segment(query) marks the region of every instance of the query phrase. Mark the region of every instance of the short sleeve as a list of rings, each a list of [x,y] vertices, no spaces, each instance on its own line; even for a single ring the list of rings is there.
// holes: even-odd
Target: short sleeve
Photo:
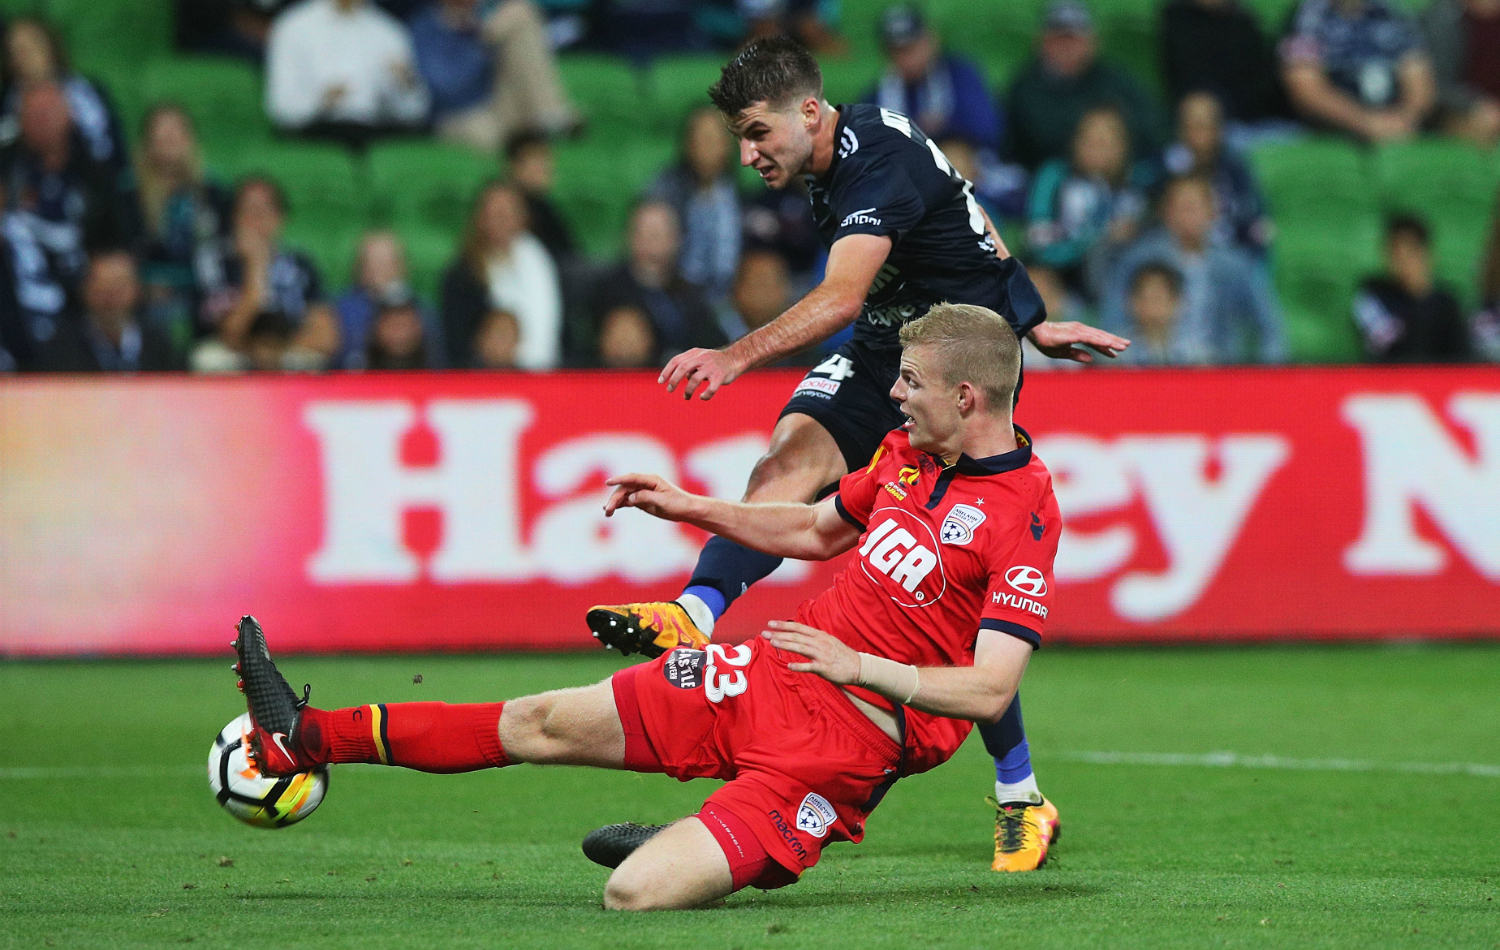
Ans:
[[[1054,563],[1062,521],[1050,488],[1035,508],[1018,514],[1017,522],[1018,534],[1011,535],[1011,545],[996,544],[989,562],[990,575],[979,629],[994,630],[1018,637],[1036,648],[1040,646],[1043,632],[1055,601]]]
[[[891,451],[889,443],[882,443],[867,466],[846,475],[840,480],[838,490],[834,497],[834,503],[837,511],[844,520],[863,532],[867,526],[869,517],[874,507],[876,494],[882,481],[883,469]]]
[[[920,193],[907,171],[889,158],[873,156],[866,158],[857,154],[845,160],[846,166],[841,168],[829,196],[830,210],[838,223],[831,243],[851,234],[864,234],[889,237],[896,243],[922,220],[925,210]]]

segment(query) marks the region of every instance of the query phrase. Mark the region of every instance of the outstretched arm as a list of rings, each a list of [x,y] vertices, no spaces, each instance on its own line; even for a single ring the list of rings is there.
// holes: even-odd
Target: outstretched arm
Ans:
[[[658,476],[632,473],[609,478],[606,484],[616,487],[604,507],[607,518],[620,508],[633,507],[665,520],[685,522],[768,555],[806,560],[827,560],[850,549],[858,539],[861,531],[841,518],[831,498],[815,505],[799,504],[734,502],[693,495]]]
[[[831,248],[824,280],[801,300],[771,322],[721,349],[690,349],[673,358],[662,371],[658,381],[666,384],[669,393],[682,384],[685,398],[690,398],[696,389],[705,401],[751,368],[774,362],[831,336],[855,321],[874,279],[891,251],[892,242],[889,237],[853,233],[836,241]]]
[[[1029,643],[1000,631],[981,629],[976,640],[974,666],[962,667],[913,667],[857,651],[823,631],[788,621],[771,621],[763,635],[776,647],[807,657],[809,662],[789,664],[789,670],[811,672],[839,685],[859,685],[919,711],[960,719],[984,722],[995,722],[1005,713],[1015,693],[1033,650]]]

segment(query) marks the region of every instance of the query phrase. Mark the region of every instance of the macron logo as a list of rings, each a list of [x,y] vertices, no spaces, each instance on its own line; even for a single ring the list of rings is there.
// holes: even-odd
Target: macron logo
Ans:
[[[838,152],[840,158],[846,158],[858,150],[859,146],[859,142],[854,132],[850,128],[846,126],[843,131]]]
[[[869,214],[869,213],[878,210],[874,207],[866,209],[862,209],[849,214],[842,222],[840,227],[847,227],[853,224],[861,224],[879,226],[881,223],[880,219]]]

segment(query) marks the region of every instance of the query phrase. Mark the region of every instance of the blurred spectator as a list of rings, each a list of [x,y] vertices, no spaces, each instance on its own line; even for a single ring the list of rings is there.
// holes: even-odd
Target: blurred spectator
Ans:
[[[0,150],[0,174],[13,211],[17,212],[14,226],[28,231],[27,249],[36,248],[45,256],[46,283],[54,283],[70,294],[76,292],[86,261],[86,249],[95,246],[129,247],[135,243],[137,218],[133,194],[118,189],[119,177],[109,164],[95,160],[72,122],[65,92],[56,82],[31,83],[21,94],[19,104],[20,138]],[[10,237],[20,253],[23,241]]]
[[[1182,314],[1183,278],[1181,273],[1165,263],[1150,261],[1137,268],[1131,276],[1128,294],[1129,323],[1125,331],[1133,344],[1118,357],[1120,365],[1149,366],[1198,365],[1210,362],[1209,354],[1202,349],[1202,340],[1190,337],[1182,332]]]
[[[556,264],[541,242],[527,230],[526,205],[519,189],[513,184],[499,182],[488,185],[477,198],[457,259],[443,276],[441,316],[449,366],[472,365],[474,356],[463,348],[472,345],[481,322],[492,309],[503,309],[515,315],[520,331],[517,364],[525,370],[554,369],[560,362],[562,310],[561,295]]]
[[[1051,160],[1036,174],[1029,202],[1028,241],[1037,261],[1060,272],[1066,286],[1090,300],[1097,296],[1097,288],[1120,249],[1136,237],[1148,206],[1144,188],[1149,172],[1143,165],[1131,166],[1126,126],[1120,114],[1109,106],[1087,111],[1076,127],[1070,160]]]
[[[44,347],[43,362],[47,369],[62,372],[124,372],[173,370],[182,368],[170,340],[160,331],[138,319],[141,290],[134,259],[127,250],[96,250],[88,264],[82,292],[83,311],[81,319],[64,321],[55,337]]]
[[[1479,290],[1481,309],[1475,316],[1472,329],[1475,351],[1486,359],[1500,363],[1500,192],[1497,192],[1488,244],[1481,266]]]
[[[1423,220],[1411,214],[1397,214],[1388,220],[1385,235],[1385,273],[1364,280],[1354,301],[1353,316],[1368,359],[1380,362],[1441,362],[1465,360],[1470,354],[1468,331],[1456,296],[1434,282],[1429,229]]]
[[[433,117],[439,137],[495,154],[511,135],[521,131],[568,132],[580,124],[576,109],[568,102],[549,43],[545,23],[533,0],[506,0],[484,12],[480,0],[434,0],[412,18],[410,26],[417,67],[431,92]]]
[[[1156,101],[1123,69],[1099,59],[1093,23],[1087,8],[1077,0],[1054,0],[1047,8],[1037,56],[1020,71],[1009,91],[1003,156],[1034,171],[1049,160],[1065,157],[1077,125],[1084,113],[1103,104],[1116,107],[1124,117],[1136,158],[1153,156],[1164,143],[1163,124]]]
[[[1260,28],[1256,15],[1237,0],[1169,0],[1161,14],[1160,40],[1163,76],[1171,105],[1176,108],[1189,93],[1209,92],[1221,102],[1230,123],[1255,125],[1284,117],[1286,109],[1274,48]]]
[[[366,0],[303,0],[278,15],[268,37],[266,107],[274,123],[284,130],[329,137],[359,148],[375,135],[417,127],[427,119],[430,94],[416,68],[410,38],[403,24]]]
[[[519,324],[514,314],[508,311],[496,309],[488,312],[482,319],[473,341],[474,367],[485,369],[519,369],[517,362],[520,339]]]
[[[118,117],[103,88],[96,83],[72,71],[65,48],[54,29],[43,20],[29,15],[12,19],[5,32],[4,62],[5,96],[0,116],[0,142],[12,142],[19,133],[18,115],[22,90],[28,85],[46,82],[56,83],[64,94],[75,129],[85,144],[90,157],[118,174],[128,167],[127,145]]]
[[[1026,264],[1027,272],[1043,301],[1046,321],[1066,322],[1083,320],[1083,303],[1067,288],[1059,271],[1038,262]],[[1048,358],[1040,352],[1028,338],[1023,337],[1021,344],[1025,372],[1081,369],[1086,365],[1072,360]]]
[[[175,0],[176,40],[180,49],[237,56],[258,62],[264,57],[268,34],[277,15],[297,0]]]
[[[1163,152],[1162,166],[1169,177],[1191,174],[1201,175],[1213,183],[1217,204],[1216,240],[1235,243],[1248,252],[1264,256],[1274,231],[1263,198],[1247,163],[1229,148],[1225,140],[1221,104],[1211,93],[1193,92],[1184,97],[1178,105],[1178,140]]]
[[[370,335],[382,308],[395,303],[413,308],[421,322],[423,346],[421,365],[426,368],[440,368],[443,364],[440,325],[433,314],[414,300],[408,282],[406,251],[398,235],[389,230],[373,230],[361,238],[355,267],[354,282],[333,304],[339,323],[340,351],[333,364],[346,369],[379,368],[365,362],[370,351]]]
[[[1500,138],[1500,0],[1434,0],[1422,15],[1420,22],[1437,83],[1437,101],[1441,120],[1449,133],[1468,139],[1484,147],[1493,146]]]
[[[35,223],[29,214],[16,210],[7,198],[4,179],[0,177],[0,340],[10,357],[2,362],[23,370],[38,368],[41,347],[52,339],[64,319],[70,297],[50,267],[46,253],[37,242]]]
[[[994,220],[1022,218],[1025,214],[1028,178],[1026,170],[1018,164],[1001,162],[993,151],[976,147],[964,139],[948,138],[938,142],[940,149],[961,177],[971,183],[973,196]]]
[[[879,83],[861,100],[908,116],[932,140],[960,139],[980,148],[997,150],[1000,142],[999,114],[978,68],[965,58],[943,53],[939,39],[927,26],[918,8],[905,3],[885,9],[881,22],[880,33],[887,64]]]
[[[732,301],[738,324],[730,335],[736,338],[768,324],[778,317],[794,302],[786,262],[778,253],[764,249],[750,249],[742,256],[735,280]]]
[[[616,304],[603,313],[598,330],[598,358],[601,366],[614,369],[645,368],[663,365],[660,348],[651,319],[640,307],[629,303],[622,302]]]
[[[232,196],[218,181],[208,177],[203,167],[191,118],[179,105],[163,103],[151,107],[144,120],[135,176],[140,203],[144,246],[141,270],[145,291],[148,323],[167,333],[179,350],[184,352],[193,335],[200,303],[198,268],[211,263],[229,227]]]
[[[701,288],[711,303],[719,303],[728,297],[739,258],[742,234],[742,215],[731,159],[731,142],[719,113],[712,105],[693,109],[684,124],[678,163],[660,174],[647,192],[652,198],[671,204],[683,229],[678,267],[683,278]]]
[[[1304,0],[1293,17],[1291,30],[1280,46],[1284,80],[1294,109],[1308,122],[1376,143],[1415,136],[1431,110],[1435,99],[1435,76],[1415,25],[1383,0]]]
[[[199,271],[203,282],[203,301],[199,316],[201,335],[208,337],[191,354],[192,369],[209,372],[257,368],[314,369],[326,366],[339,349],[339,323],[324,298],[320,276],[310,259],[301,251],[285,248],[280,241],[288,213],[284,195],[273,180],[253,175],[241,181],[235,193],[230,234],[221,244],[218,253]],[[270,366],[271,353],[277,353],[278,367]]]
[[[506,151],[510,178],[521,191],[525,200],[530,230],[560,265],[577,254],[576,241],[570,226],[548,196],[555,182],[555,164],[551,142],[548,136],[535,132],[522,132],[508,140]]]
[[[411,370],[428,368],[434,347],[429,345],[423,317],[415,300],[408,295],[394,295],[380,302],[372,323],[363,355],[364,368],[372,370]]]
[[[638,309],[648,316],[663,359],[694,347],[717,347],[728,341],[700,290],[683,278],[678,268],[681,239],[677,216],[671,205],[656,199],[646,199],[638,204],[631,215],[627,240],[627,257],[597,280],[589,309],[601,331],[606,314],[624,304]]]
[[[794,182],[784,189],[759,188],[743,206],[744,245],[774,250],[784,258],[790,270],[792,283],[799,297],[820,280],[819,267],[825,253],[804,187],[801,182]]]
[[[1193,354],[1194,360],[1216,363],[1254,362],[1273,363],[1286,359],[1286,344],[1280,311],[1263,267],[1241,249],[1212,243],[1216,204],[1212,184],[1200,176],[1189,175],[1170,180],[1160,200],[1163,227],[1146,235],[1126,251],[1113,273],[1103,303],[1101,324],[1113,332],[1129,335],[1131,320],[1130,298],[1136,272],[1148,263],[1164,264],[1177,272],[1182,278],[1178,351]]]
[[[744,34],[739,41],[783,33],[790,35],[816,54],[843,58],[848,52],[848,45],[844,38],[836,32],[825,17],[825,9],[837,10],[837,7],[820,0],[734,0],[733,5],[740,21],[744,24]],[[714,6],[710,3],[699,6]]]

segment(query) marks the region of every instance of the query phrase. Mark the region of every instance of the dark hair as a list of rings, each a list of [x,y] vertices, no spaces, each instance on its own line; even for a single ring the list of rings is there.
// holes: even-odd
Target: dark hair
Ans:
[[[552,139],[547,133],[533,129],[525,129],[510,136],[506,141],[504,147],[504,154],[508,162],[514,162],[520,154],[528,149],[539,145],[544,146],[550,145]]]
[[[5,25],[4,32],[6,41],[11,31],[19,25],[26,24],[34,26],[42,33],[48,44],[52,56],[57,80],[67,76],[72,72],[70,60],[66,47],[56,26],[49,19],[37,14],[23,14],[13,18]],[[10,60],[8,42],[4,42],[0,47],[4,54],[3,75],[7,81],[15,81],[12,72],[13,64]]]
[[[722,70],[720,78],[707,92],[714,105],[725,115],[736,116],[757,102],[765,102],[775,109],[783,107],[793,100],[812,96],[823,97],[823,79],[817,62],[802,45],[782,34],[750,41]]]
[[[261,187],[269,191],[279,213],[284,217],[290,216],[290,209],[286,194],[278,182],[268,174],[257,172],[244,175],[237,183],[234,194],[234,205],[237,209],[240,200],[245,192],[252,187]]]
[[[1166,282],[1173,296],[1180,296],[1182,291],[1183,277],[1177,269],[1162,261],[1149,261],[1136,269],[1132,275],[1130,283],[1130,291],[1131,295],[1138,293],[1146,281],[1153,278],[1158,278]]]
[[[1430,247],[1431,241],[1430,227],[1422,217],[1410,212],[1400,212],[1390,215],[1385,222],[1385,240],[1389,242],[1401,237],[1411,238],[1425,248]]]

